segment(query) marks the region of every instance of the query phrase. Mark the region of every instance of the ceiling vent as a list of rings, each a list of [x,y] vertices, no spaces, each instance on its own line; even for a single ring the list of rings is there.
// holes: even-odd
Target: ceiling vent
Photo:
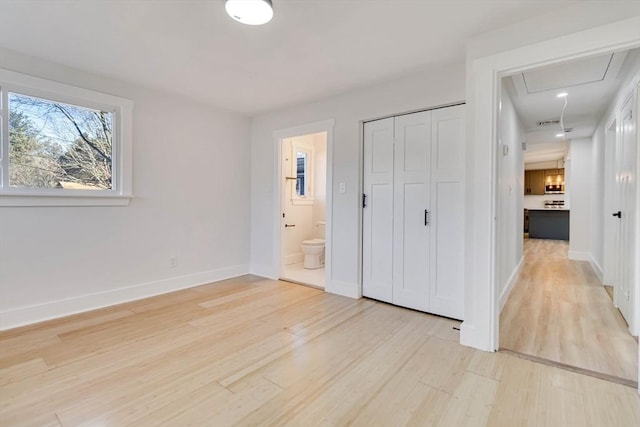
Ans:
[[[538,127],[542,127],[554,125],[558,125],[560,124],[560,120],[556,119],[552,119],[548,120],[538,121],[537,124]]]

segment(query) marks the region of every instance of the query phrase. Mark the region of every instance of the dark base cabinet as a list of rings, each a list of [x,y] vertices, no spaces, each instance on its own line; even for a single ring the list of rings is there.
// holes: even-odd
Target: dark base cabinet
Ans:
[[[529,219],[529,238],[560,240],[569,240],[569,210],[542,209],[538,210],[528,209]]]

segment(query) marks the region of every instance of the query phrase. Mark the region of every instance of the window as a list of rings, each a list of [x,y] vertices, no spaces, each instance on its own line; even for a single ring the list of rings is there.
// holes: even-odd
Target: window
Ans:
[[[0,120],[1,126],[0,143],[0,206],[77,205],[127,205],[131,196],[131,123],[132,105],[131,101],[79,88],[7,71],[0,69]]]
[[[295,161],[292,165],[292,172],[295,179],[295,193],[293,194],[292,203],[295,205],[308,205],[313,204],[313,160],[313,146],[304,143],[300,141],[294,141],[292,144],[292,153]]]
[[[307,193],[306,185],[307,165],[307,153],[302,152],[298,151],[296,155],[296,168],[297,166],[296,175],[296,192],[297,196],[302,198],[306,197]]]

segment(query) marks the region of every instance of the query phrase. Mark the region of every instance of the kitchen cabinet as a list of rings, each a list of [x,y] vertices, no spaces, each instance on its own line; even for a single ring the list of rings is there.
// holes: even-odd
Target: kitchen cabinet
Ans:
[[[561,209],[528,209],[529,222],[528,229],[530,238],[561,240],[569,240],[569,234],[570,214],[569,210]]]
[[[525,180],[524,195],[545,195],[545,170],[526,170],[525,173]]]
[[[564,169],[549,169],[545,170],[525,170],[524,189],[524,195],[545,195],[545,186],[547,182],[552,183],[557,183],[557,177],[560,176],[561,182],[564,182]]]

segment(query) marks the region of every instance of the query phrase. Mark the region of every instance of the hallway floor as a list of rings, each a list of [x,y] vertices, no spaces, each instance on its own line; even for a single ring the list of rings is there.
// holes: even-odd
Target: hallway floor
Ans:
[[[568,260],[568,242],[536,239],[525,239],[523,268],[500,317],[500,347],[509,350],[600,373],[637,382],[638,344],[628,331],[627,325],[619,311],[615,308],[604,287],[595,274],[588,262]]]

